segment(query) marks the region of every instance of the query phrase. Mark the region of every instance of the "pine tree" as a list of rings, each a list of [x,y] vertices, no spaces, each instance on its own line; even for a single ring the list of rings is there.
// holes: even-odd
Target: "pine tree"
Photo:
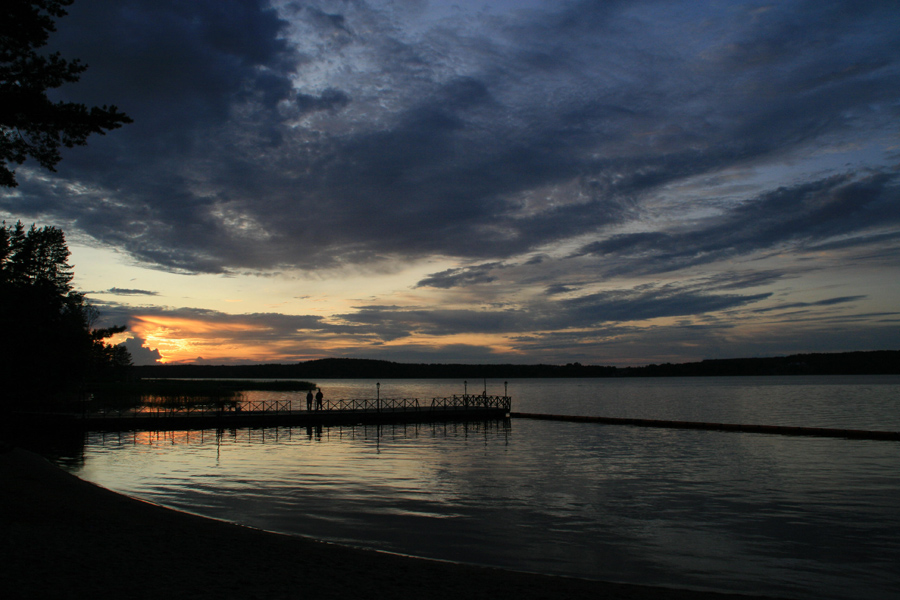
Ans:
[[[58,53],[43,55],[38,52],[48,41],[50,33],[56,30],[54,20],[67,14],[63,7],[72,4],[73,0],[4,0],[0,9],[0,104],[4,108],[0,112],[0,187],[14,187],[18,185],[10,164],[21,164],[30,157],[52,172],[61,159],[60,148],[86,144],[90,134],[103,134],[133,120],[114,106],[90,107],[75,102],[50,101],[47,91],[78,80],[87,67],[78,60],[66,60]]]

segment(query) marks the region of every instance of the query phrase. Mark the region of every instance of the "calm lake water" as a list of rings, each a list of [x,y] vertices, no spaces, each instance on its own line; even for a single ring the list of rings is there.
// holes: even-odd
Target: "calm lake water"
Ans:
[[[808,438],[726,432],[677,430],[513,419],[509,421],[382,426],[247,429],[227,431],[88,433],[83,455],[64,462],[78,476],[123,493],[179,509],[273,531],[420,556],[547,573],[637,583],[800,598],[900,599],[900,446],[899,442]],[[900,376],[869,377],[509,380],[514,411],[761,424],[900,430]],[[381,380],[380,396],[430,398],[464,393],[461,381]],[[376,381],[318,381],[329,398],[374,397]],[[301,395],[266,392],[248,398],[292,399],[300,408]],[[488,394],[503,393],[503,382],[487,381]],[[481,393],[484,381],[468,381],[468,393]]]

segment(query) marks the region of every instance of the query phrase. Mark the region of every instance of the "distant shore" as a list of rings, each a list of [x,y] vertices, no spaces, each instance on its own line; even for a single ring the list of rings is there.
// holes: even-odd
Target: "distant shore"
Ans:
[[[346,358],[330,358],[287,364],[226,365],[184,364],[135,366],[132,373],[141,378],[186,378],[301,379],[312,381],[323,379],[454,379],[476,381],[481,379],[548,378],[601,378],[729,376],[814,375],[871,375],[900,374],[900,349],[855,352],[799,354],[774,357],[717,359],[677,364],[651,364],[643,366],[621,367],[571,363],[563,365],[541,364],[442,364],[400,363],[381,360]]]
[[[132,499],[78,479],[28,451],[7,446],[0,447],[0,510],[4,526],[0,541],[0,586],[5,598],[82,598],[102,595],[134,598],[245,599],[312,598],[388,598],[423,597],[436,600],[573,598],[621,600],[719,600],[755,597],[619,584],[522,573],[404,557],[280,535],[187,514]]]

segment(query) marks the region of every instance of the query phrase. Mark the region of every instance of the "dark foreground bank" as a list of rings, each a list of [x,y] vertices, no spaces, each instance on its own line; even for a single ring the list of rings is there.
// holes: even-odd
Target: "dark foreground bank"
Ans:
[[[96,597],[221,599],[225,598],[396,599],[421,597],[438,600],[572,598],[653,600],[750,598],[739,596],[644,587],[520,573],[395,556],[269,533],[174,511],[122,496],[71,476],[31,452],[0,447],[0,588],[4,598],[87,598]]]

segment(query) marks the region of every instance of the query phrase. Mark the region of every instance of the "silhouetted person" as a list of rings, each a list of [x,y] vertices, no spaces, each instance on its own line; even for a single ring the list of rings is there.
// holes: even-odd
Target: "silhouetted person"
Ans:
[[[306,396],[306,406],[308,411],[311,411],[313,407],[313,394],[311,390],[309,390]]]
[[[320,387],[318,390],[315,396],[316,404],[316,410],[321,410],[323,406],[323,393]]]

